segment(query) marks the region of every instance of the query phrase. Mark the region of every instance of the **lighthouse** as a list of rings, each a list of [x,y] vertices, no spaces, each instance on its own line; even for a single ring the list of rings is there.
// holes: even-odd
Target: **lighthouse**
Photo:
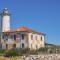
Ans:
[[[10,15],[11,15],[6,7],[5,10],[4,8],[1,14],[0,13],[1,17],[1,32],[5,32],[9,30],[10,30]]]

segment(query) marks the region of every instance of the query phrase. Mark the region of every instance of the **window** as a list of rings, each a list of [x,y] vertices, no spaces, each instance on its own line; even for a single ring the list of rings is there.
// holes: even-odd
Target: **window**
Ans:
[[[8,48],[8,44],[6,44],[6,50]]]
[[[16,40],[16,35],[14,35],[14,40]]]
[[[36,46],[36,50],[38,48],[37,44]]]
[[[36,35],[36,39],[37,41],[37,37]]]
[[[24,34],[20,35],[22,36],[22,40],[24,40]]]
[[[16,44],[13,44],[13,48],[15,49],[16,48]]]
[[[5,36],[6,40],[8,40],[8,35]]]
[[[2,49],[2,43],[0,43],[0,49]]]
[[[32,45],[31,43],[31,47],[32,49]]]
[[[22,48],[24,48],[24,43],[22,43]]]
[[[2,39],[4,39],[4,35],[3,34]]]
[[[41,42],[42,40],[42,35],[41,37]]]
[[[1,37],[5,40],[8,40],[8,35],[4,35]]]
[[[31,35],[31,40],[33,40],[33,35]]]

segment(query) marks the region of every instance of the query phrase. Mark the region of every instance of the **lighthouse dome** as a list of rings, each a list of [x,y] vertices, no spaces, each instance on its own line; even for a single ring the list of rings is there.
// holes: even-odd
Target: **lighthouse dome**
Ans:
[[[9,13],[7,8],[4,8],[3,12],[4,14],[8,14]]]
[[[2,12],[3,13],[0,13],[1,16],[7,15],[11,15],[7,8],[4,8]]]

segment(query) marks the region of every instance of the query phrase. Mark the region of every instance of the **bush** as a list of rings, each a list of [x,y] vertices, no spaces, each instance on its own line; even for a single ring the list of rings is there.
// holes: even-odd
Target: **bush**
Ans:
[[[9,50],[5,52],[4,56],[6,57],[17,56],[19,55],[17,51],[15,50]]]
[[[16,56],[20,56],[24,55],[29,54],[30,49],[28,48],[23,49],[21,48],[22,49],[17,49],[7,50],[4,55],[5,57]]]
[[[48,49],[47,47],[43,48],[38,49],[38,52],[43,53],[47,53]]]
[[[19,50],[19,55],[22,55],[29,54],[30,50],[29,48],[23,48],[25,49],[22,48],[20,49]]]
[[[0,50],[0,54],[4,54],[5,50]]]
[[[4,55],[6,57],[17,56],[28,55],[31,54],[29,55],[33,54],[31,55],[36,54],[44,53],[42,54],[46,53],[50,53],[48,54],[55,53],[60,53],[60,49],[59,51],[58,48],[53,47],[55,48],[51,47],[44,47],[46,48],[41,48],[37,50],[31,50],[28,48],[22,48],[18,49],[6,50],[0,50],[0,55]]]

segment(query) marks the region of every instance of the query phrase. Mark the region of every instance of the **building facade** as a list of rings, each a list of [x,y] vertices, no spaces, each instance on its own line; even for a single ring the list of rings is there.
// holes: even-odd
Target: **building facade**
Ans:
[[[9,16],[11,15],[7,12],[6,11],[8,10],[5,9],[3,14],[1,14],[5,17],[1,17],[5,19],[2,20],[2,29],[3,27],[2,31],[3,30],[0,34],[0,49],[9,49],[22,48],[27,48],[34,49],[38,49],[45,46],[45,34],[41,32],[38,32],[27,27],[23,27],[25,26],[19,28],[10,30],[10,19],[9,18],[11,17],[7,17],[5,16]],[[7,24],[4,26],[3,22],[4,23],[7,21]],[[5,14],[5,15],[4,16],[4,14]],[[8,20],[6,20],[6,19],[7,19]]]

